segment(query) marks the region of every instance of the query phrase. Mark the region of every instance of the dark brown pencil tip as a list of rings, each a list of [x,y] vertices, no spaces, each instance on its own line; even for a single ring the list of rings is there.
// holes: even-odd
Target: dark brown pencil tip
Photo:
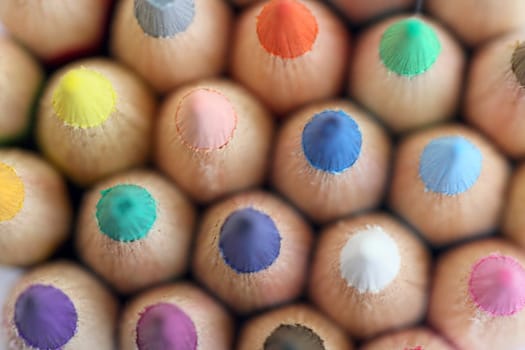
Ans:
[[[515,48],[511,60],[511,64],[512,70],[518,81],[522,87],[525,87],[525,42],[519,42]]]
[[[325,350],[324,342],[314,331],[300,324],[282,324],[274,330],[264,343],[264,350]]]

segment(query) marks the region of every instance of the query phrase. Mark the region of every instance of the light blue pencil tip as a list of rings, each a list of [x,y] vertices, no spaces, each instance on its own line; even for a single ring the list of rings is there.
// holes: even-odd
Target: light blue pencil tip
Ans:
[[[194,0],[134,0],[135,8],[135,16],[140,26],[146,34],[156,38],[161,38],[172,37],[179,33],[186,31],[193,21],[195,14],[195,7]]]
[[[464,137],[458,136],[447,136],[432,140],[425,148],[421,156],[419,168],[419,174],[427,189],[434,192],[451,196],[463,193],[471,188],[476,182],[480,175],[482,166],[482,155],[478,148]]]
[[[319,170],[335,174],[343,172],[354,164],[359,157],[362,145],[362,135],[358,125],[349,115],[342,111],[326,110],[314,116],[310,122],[305,126],[302,136],[302,145],[304,154],[309,163],[315,168]]]

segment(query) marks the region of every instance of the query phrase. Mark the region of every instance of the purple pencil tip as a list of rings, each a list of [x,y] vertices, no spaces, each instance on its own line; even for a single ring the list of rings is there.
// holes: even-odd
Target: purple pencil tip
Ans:
[[[67,295],[55,287],[37,284],[31,286],[24,291],[18,298],[15,305],[14,320],[19,336],[31,347],[42,350],[52,350],[59,349],[69,342],[76,332],[78,319],[76,310],[72,302]]]

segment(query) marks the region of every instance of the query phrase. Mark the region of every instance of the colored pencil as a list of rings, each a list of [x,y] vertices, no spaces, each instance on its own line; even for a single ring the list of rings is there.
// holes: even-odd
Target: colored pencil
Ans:
[[[156,133],[156,157],[158,166],[176,182],[182,189],[199,202],[208,202],[226,194],[261,184],[265,177],[273,133],[273,123],[271,117],[264,107],[241,86],[233,82],[225,80],[211,80],[188,85],[176,91],[166,99],[162,106]]]
[[[240,333],[237,350],[269,350],[290,349],[313,350],[350,350],[354,348],[342,329],[314,309],[309,306],[300,304],[295,304],[271,311],[255,317],[247,321],[243,326]]]
[[[525,256],[522,250],[502,240],[490,239],[471,243],[452,250],[440,257],[437,265],[428,317],[430,323],[460,349],[490,350],[497,349],[518,349],[525,344],[525,333],[521,331],[525,328],[525,271],[523,267]]]
[[[520,246],[525,248],[525,218],[523,214],[525,193],[525,165],[522,163],[513,173],[508,190],[507,201],[504,213],[504,217],[502,225],[502,232]]]
[[[519,31],[504,36],[477,50],[472,60],[465,99],[465,116],[469,122],[484,133],[508,155],[515,158],[519,158],[525,156],[525,122],[521,119],[525,109],[525,101],[522,90],[525,85],[525,42],[525,31]]]
[[[143,164],[148,156],[155,109],[155,101],[151,92],[134,74],[113,61],[95,58],[75,62],[62,68],[54,73],[46,87],[39,109],[37,123],[37,139],[44,154],[51,160],[74,182],[81,185],[89,185],[102,178],[127,168]]]
[[[372,19],[381,15],[383,15],[389,12],[402,10],[414,5],[415,1],[413,0],[354,0],[350,1],[346,0],[329,0],[329,2],[334,3],[342,12],[346,16],[354,23],[361,23]]]
[[[197,79],[213,76],[221,73],[226,64],[226,58],[232,18],[231,11],[224,0],[121,0],[116,10],[111,37],[111,50],[113,54],[144,77],[157,91],[165,93],[182,84]]]
[[[3,306],[6,302],[6,300],[10,291],[23,273],[22,269],[10,266],[0,265],[0,306],[1,306],[0,310],[2,310]],[[6,331],[5,327],[0,327],[0,348],[4,349],[3,346],[8,343]]]
[[[295,299],[302,292],[306,279],[309,253],[313,242],[310,228],[294,209],[269,193],[255,191],[239,194],[223,201],[208,209],[202,219],[193,258],[193,271],[195,277],[238,313],[246,313]]]
[[[459,100],[465,60],[462,49],[452,36],[436,22],[421,16],[387,18],[365,30],[359,37],[351,64],[350,83],[351,95],[373,112],[395,132],[401,132],[451,118],[455,113]]]
[[[518,0],[486,0],[481,2],[476,0],[427,0],[427,10],[434,16],[445,23],[449,27],[467,44],[471,46],[476,46],[506,32],[522,27],[525,22],[525,2]]]
[[[187,268],[190,246],[195,218],[194,208],[181,192],[171,183],[151,170],[134,170],[117,175],[100,183],[86,193],[81,207],[76,239],[77,250],[81,258],[116,290],[122,293],[130,293],[179,275],[185,272]]]
[[[18,139],[24,136],[28,133],[29,126],[31,119],[32,108],[43,79],[43,71],[39,64],[32,56],[16,43],[6,36],[0,35],[0,52],[2,52],[2,60],[0,60],[0,89],[2,93],[0,100],[0,108],[2,112],[0,115],[0,144],[9,143]]]
[[[462,239],[471,238],[491,232],[498,224],[504,199],[509,170],[508,162],[488,141],[475,131],[457,124],[450,124],[412,134],[402,141],[398,149],[393,174],[389,202],[392,209],[404,218],[420,232],[428,241],[437,246],[448,244]]]
[[[309,288],[310,298],[320,309],[346,329],[354,338],[368,338],[385,331],[416,323],[423,317],[426,310],[429,281],[430,257],[426,248],[409,229],[387,214],[379,213],[372,213],[340,221],[324,229],[321,233],[314,256]]]
[[[383,196],[389,171],[390,149],[390,140],[382,128],[364,111],[350,102],[340,101],[331,101],[308,106],[295,113],[285,122],[277,138],[272,177],[274,186],[316,222],[325,222],[360,210],[374,208],[379,204]]]
[[[8,300],[4,307],[4,325],[7,329],[9,349],[30,350],[113,350],[117,306],[116,301],[108,290],[82,268],[72,263],[63,261],[51,263],[38,267],[24,275],[17,283],[9,295]]]
[[[8,31],[17,39],[43,60],[52,63],[60,63],[82,55],[96,52],[102,44],[105,27],[112,0],[63,0],[58,2],[54,1],[34,1],[2,0],[0,4],[0,20]]]
[[[342,87],[350,45],[350,36],[341,22],[321,2],[297,0],[269,0],[246,9],[239,17],[232,47],[232,57],[230,69],[234,78],[246,86],[262,99],[262,101],[278,114],[284,114],[306,103],[336,95]]]
[[[233,342],[233,323],[231,318],[221,305],[194,285],[186,282],[181,282],[160,287],[150,290],[132,300],[124,310],[120,325],[120,349],[129,350],[173,349],[182,350],[230,350]]]
[[[0,264],[17,265],[23,266],[37,263],[46,259],[66,240],[70,228],[72,213],[70,201],[64,181],[58,173],[49,165],[35,154],[23,150],[11,148],[0,149]]]
[[[403,330],[381,336],[367,343],[360,348],[362,350],[453,350],[454,348],[446,342],[446,340],[429,329],[420,327]]]

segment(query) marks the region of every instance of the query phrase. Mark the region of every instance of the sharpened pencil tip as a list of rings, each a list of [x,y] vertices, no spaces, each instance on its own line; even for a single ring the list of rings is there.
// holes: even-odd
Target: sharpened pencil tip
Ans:
[[[298,0],[271,0],[263,8],[257,19],[257,33],[260,43],[268,53],[286,59],[292,59],[303,55],[311,50],[318,35],[318,25],[315,17],[308,8],[308,7]]]
[[[380,43],[379,51],[380,57],[384,65],[391,71],[402,76],[412,77],[424,73],[433,66],[441,52],[441,46],[438,37],[433,28],[428,25],[418,18],[408,18],[396,22],[387,28],[382,37]]]
[[[14,321],[20,337],[31,347],[37,349],[55,350],[62,349],[76,333],[77,327],[77,312],[72,302],[67,295],[60,290],[51,286],[37,284],[31,286],[21,293],[16,302],[15,307]]]
[[[65,73],[53,93],[52,104],[56,115],[66,124],[73,127],[86,128],[95,127],[104,123],[110,116],[115,109],[116,101],[116,94],[111,82],[99,72],[82,67],[80,68],[72,69]]]
[[[195,0],[135,0],[135,16],[140,26],[147,35],[157,38],[163,38],[172,37],[181,32],[185,32],[192,23],[195,16]]]
[[[520,263],[512,257],[497,254],[493,254],[479,260],[473,267],[470,275],[469,284],[469,292],[472,299],[480,309],[494,316],[505,316],[512,315],[522,310],[525,305],[525,271]]]

